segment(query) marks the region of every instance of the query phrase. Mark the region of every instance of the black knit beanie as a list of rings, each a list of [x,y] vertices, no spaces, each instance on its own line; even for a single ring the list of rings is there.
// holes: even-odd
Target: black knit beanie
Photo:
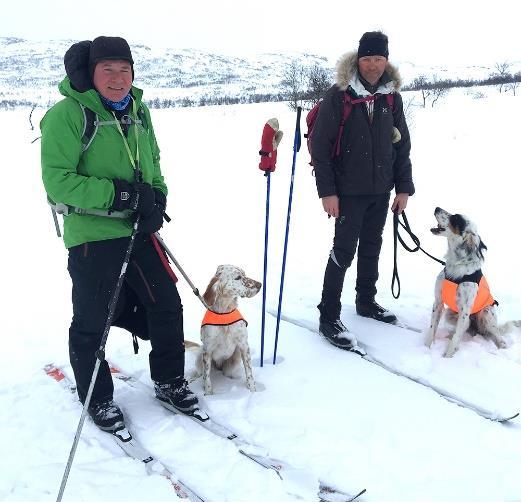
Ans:
[[[375,32],[368,32],[364,33],[359,42],[358,54],[358,58],[366,56],[383,56],[387,59],[389,54],[388,47],[388,37],[381,32],[377,31]]]
[[[93,40],[90,46],[89,61],[89,73],[92,79],[97,62],[104,60],[124,60],[129,62],[132,68],[132,76],[134,77],[133,59],[130,48],[126,40],[120,37],[112,37],[100,36]]]

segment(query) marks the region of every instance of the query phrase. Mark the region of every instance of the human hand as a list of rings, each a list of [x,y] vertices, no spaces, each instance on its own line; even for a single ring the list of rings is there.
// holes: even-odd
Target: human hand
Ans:
[[[139,222],[138,227],[138,231],[143,233],[152,234],[160,230],[163,224],[164,215],[164,211],[156,204],[154,208],[147,216],[142,216]]]
[[[163,224],[165,209],[166,211],[166,197],[163,192],[157,189],[153,189],[155,197],[155,202],[154,207],[148,215],[141,217],[138,227],[139,232],[151,234],[159,231]]]
[[[322,198],[322,204],[325,212],[330,216],[337,218],[339,215],[339,199],[337,195],[327,196]]]
[[[142,216],[146,217],[154,211],[155,207],[155,191],[150,184],[142,182],[136,182],[132,184],[136,195],[134,203],[132,209],[133,209]]]
[[[391,207],[391,211],[397,214],[401,214],[404,210],[406,208],[409,196],[409,194],[405,193],[399,193],[398,195],[397,193]]]
[[[148,215],[153,211],[155,202],[155,195],[153,187],[146,183],[130,183],[121,179],[113,179],[114,191],[114,197],[112,205],[110,209],[114,211],[118,211],[133,210],[144,216]]]

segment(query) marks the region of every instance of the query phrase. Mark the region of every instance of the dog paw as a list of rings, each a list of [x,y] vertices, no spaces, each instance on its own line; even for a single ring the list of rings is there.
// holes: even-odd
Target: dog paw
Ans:
[[[434,337],[432,335],[428,334],[429,335],[426,335],[424,339],[424,343],[426,347],[430,348],[433,342]]]
[[[445,359],[446,358],[452,358],[456,351],[456,347],[449,345],[444,354]]]
[[[252,392],[256,392],[256,387],[254,382],[250,382],[252,383],[247,383],[247,388]]]

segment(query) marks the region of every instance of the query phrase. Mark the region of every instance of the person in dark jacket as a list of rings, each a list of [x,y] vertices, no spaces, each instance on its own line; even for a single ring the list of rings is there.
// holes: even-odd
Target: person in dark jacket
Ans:
[[[69,352],[80,401],[85,402],[108,315],[108,307],[121,272],[136,215],[140,214],[140,223],[114,318],[114,324],[128,329],[134,334],[150,340],[152,348],[149,357],[151,376],[155,383],[155,394],[165,406],[187,413],[195,410],[199,402],[184,380],[184,346],[182,306],[171,269],[167,269],[153,234],[161,228],[167,201],[167,188],[160,169],[160,156],[148,108],[142,101],[142,91],[132,85],[134,76],[133,58],[128,43],[121,37],[99,37],[94,40],[74,43],[65,55],[66,76],[60,85],[60,91],[65,97],[50,109],[41,122],[42,140],[41,154],[43,182],[48,195],[54,202],[67,205],[70,210],[64,218],[64,243],[68,250],[68,268],[72,281],[73,318],[69,330]],[[102,359],[88,409],[89,414],[97,426],[107,432],[124,428],[124,418],[121,409],[113,400],[113,384],[108,363]],[[86,108],[96,115],[96,132],[85,147],[82,143],[88,115]]]
[[[345,274],[352,262],[358,245],[356,291],[356,310],[359,315],[390,323],[396,322],[396,316],[376,303],[375,299],[379,257],[382,241],[382,236],[393,188],[396,194],[391,206],[393,212],[400,213],[406,208],[408,197],[414,193],[410,155],[410,138],[404,114],[402,99],[398,91],[402,83],[398,70],[388,62],[388,37],[380,32],[366,32],[360,40],[358,50],[342,56],[337,64],[336,82],[326,94],[320,106],[312,138],[312,151],[318,193],[326,213],[336,218],[334,242],[326,268],[321,301],[318,307],[320,314],[320,333],[336,346],[351,349],[355,341],[341,321],[341,296]],[[353,99],[364,99],[353,105],[341,136],[339,156],[333,155],[343,113],[345,92]]]

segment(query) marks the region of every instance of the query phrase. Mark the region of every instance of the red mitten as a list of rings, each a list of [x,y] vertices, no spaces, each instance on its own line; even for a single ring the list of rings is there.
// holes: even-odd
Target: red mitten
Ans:
[[[260,169],[266,172],[272,172],[276,169],[277,148],[282,138],[283,133],[279,129],[279,124],[277,118],[272,118],[267,121],[264,127],[261,142],[261,149],[259,152],[261,159],[259,166]]]

